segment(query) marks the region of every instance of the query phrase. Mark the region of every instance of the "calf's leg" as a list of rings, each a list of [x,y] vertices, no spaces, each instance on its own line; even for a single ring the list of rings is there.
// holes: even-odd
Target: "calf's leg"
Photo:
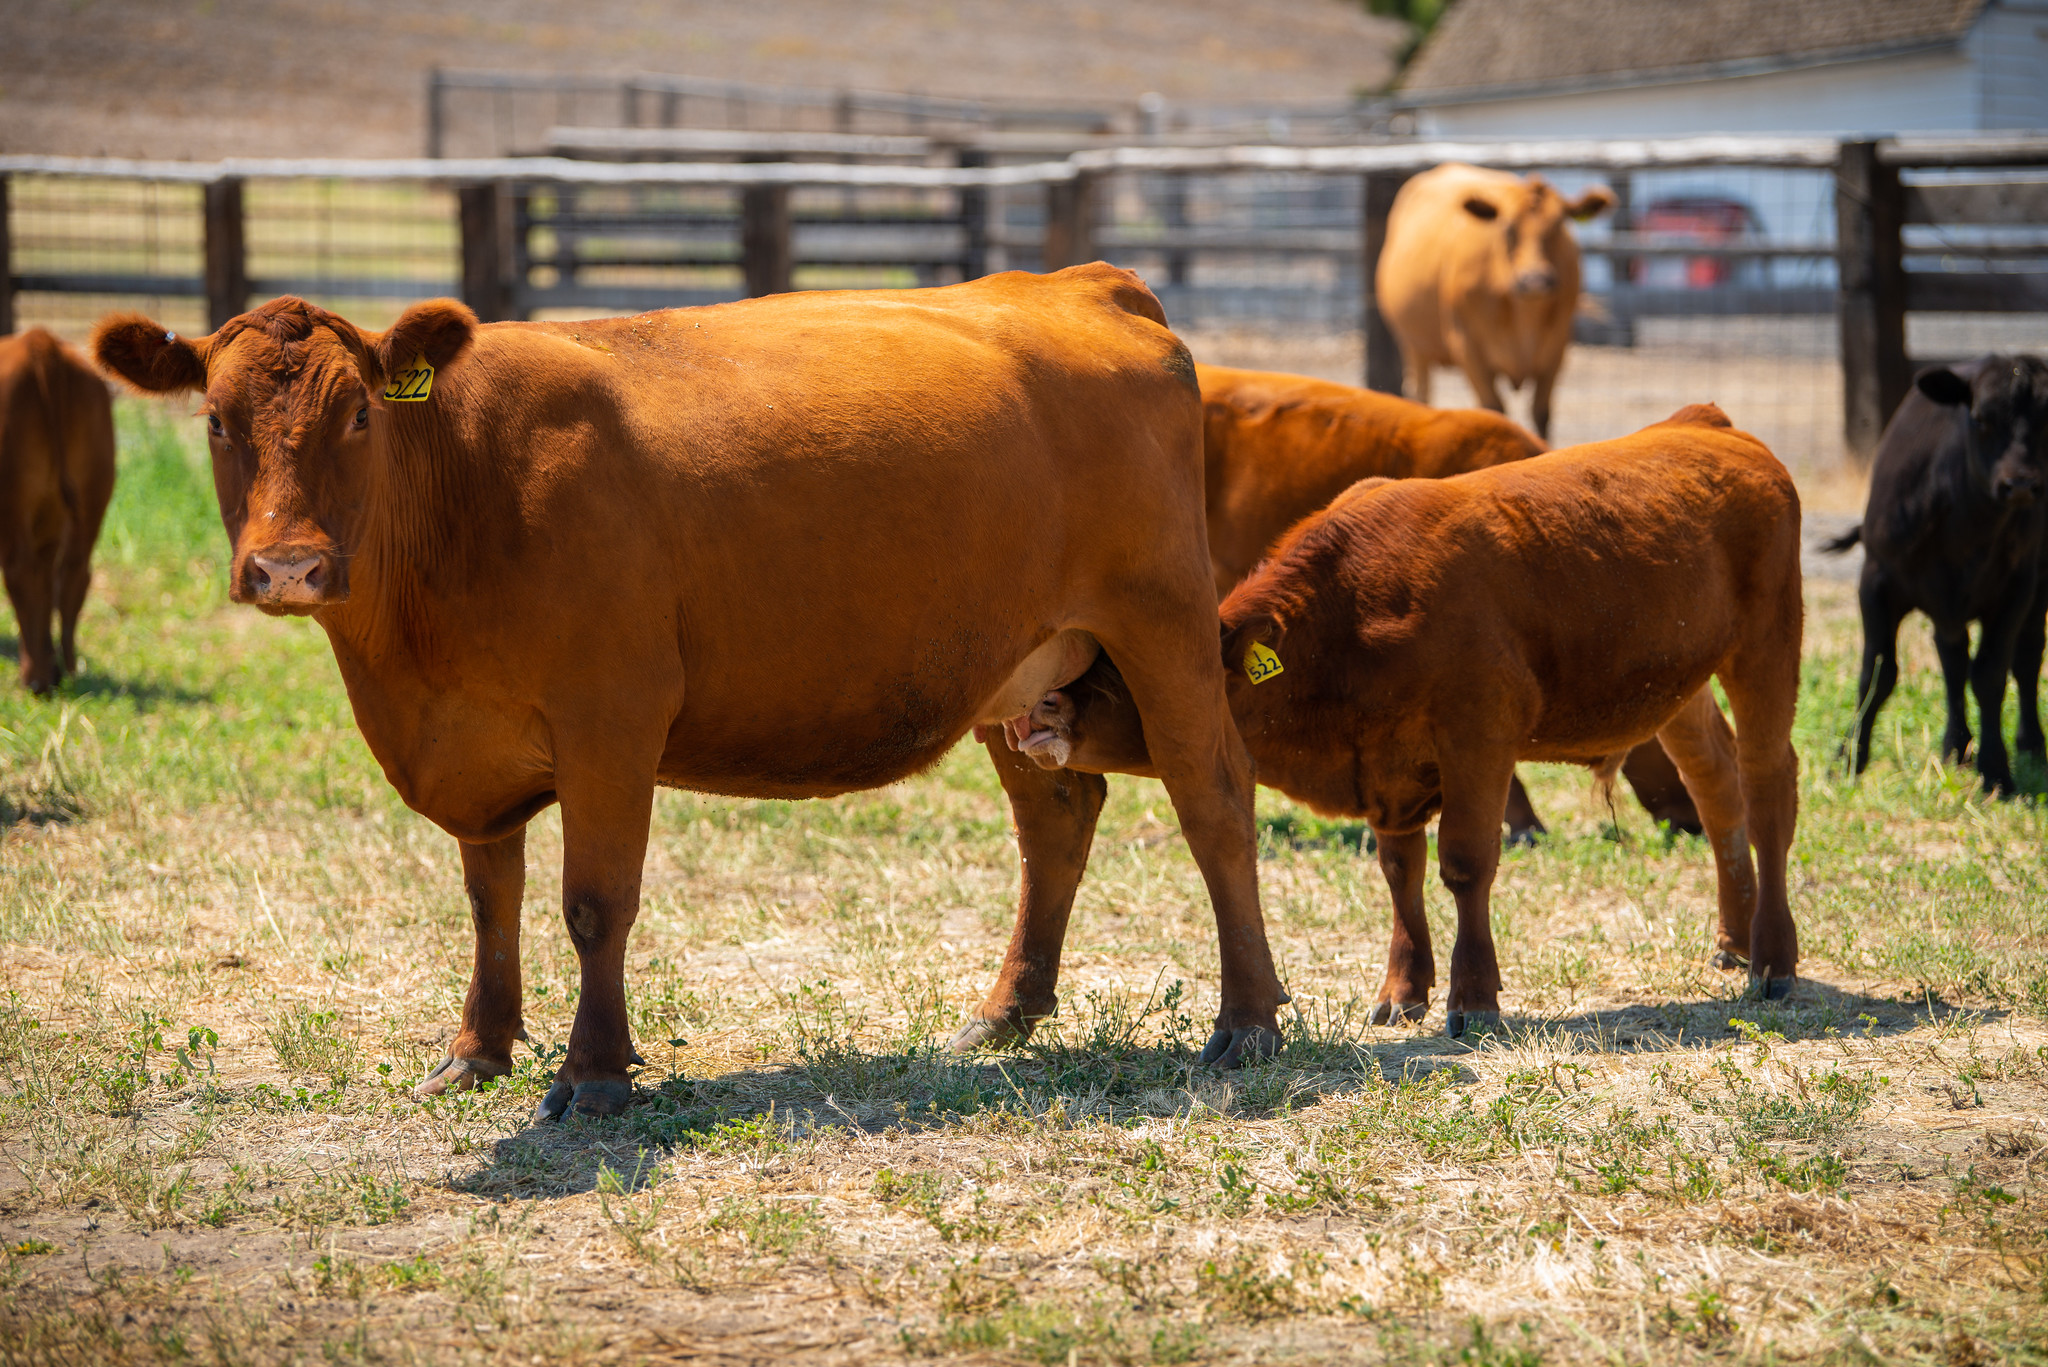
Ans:
[[[1163,611],[1158,595],[1146,594],[1133,602],[1119,629],[1096,629],[1097,636],[1122,673],[1140,717],[1154,769],[1164,783],[1209,892],[1217,923],[1221,961],[1221,1009],[1200,1061],[1234,1068],[1253,1056],[1276,1053],[1281,1043],[1277,1011],[1288,999],[1273,964],[1258,900],[1251,761],[1228,708],[1216,640],[1214,607],[1190,595],[1178,611]],[[1191,586],[1207,594],[1197,578]]]
[[[2012,667],[2017,639],[2024,627],[2033,601],[2031,592],[2012,595],[1998,613],[1984,621],[1977,656],[1970,669],[1971,690],[1978,705],[1979,733],[1977,768],[1985,792],[2007,798],[2017,792],[2002,732],[2002,712],[2007,673]]]
[[[1084,871],[1108,785],[1101,776],[1063,769],[1045,770],[1012,749],[996,733],[985,742],[1010,804],[1021,857],[1022,876],[1016,922],[998,979],[977,1011],[950,1043],[957,1052],[1027,1039],[1038,1021],[1054,1014],[1061,950],[1076,891]]]
[[[459,1029],[444,1060],[420,1083],[415,1093],[421,1097],[471,1089],[477,1078],[503,1076],[511,1070],[513,1042],[526,1037],[523,1025],[523,989],[520,959],[520,918],[524,885],[524,828],[498,841],[480,844],[460,842],[465,887],[476,937],[473,972]]]
[[[1947,716],[1942,745],[1942,759],[1962,763],[1968,757],[1972,735],[1969,727],[1966,700],[1970,675],[1969,643],[1967,623],[1952,626],[1936,623],[1934,642],[1943,675]]]
[[[2048,646],[2048,580],[2037,587],[2033,604],[2023,618],[2015,641],[2011,673],[2016,688],[2019,714],[2015,748],[2021,755],[2033,757],[2036,761],[2048,761],[2048,741],[2044,736],[2039,711],[2038,693],[2044,646]]]
[[[1427,831],[1421,829],[1399,834],[1375,830],[1379,865],[1388,885],[1393,905],[1393,920],[1385,981],[1369,1020],[1373,1025],[1420,1022],[1427,1012],[1430,991],[1434,984],[1434,965],[1430,932],[1424,913],[1424,883],[1427,860]]]
[[[632,1088],[627,1068],[642,1061],[631,1043],[624,988],[624,961],[629,934],[636,917],[653,800],[653,758],[638,765],[623,757],[600,754],[583,759],[573,767],[558,764],[557,792],[562,812],[564,848],[563,883],[564,917],[580,966],[580,996],[563,1065],[538,1110],[540,1118],[558,1118],[570,1110],[593,1115],[618,1114],[630,1103]]]
[[[1697,809],[1716,864],[1719,919],[1716,965],[1727,970],[1745,966],[1749,958],[1758,889],[1748,838],[1735,739],[1709,688],[1702,688],[1658,734],[1663,753],[1667,753]]]
[[[1549,442],[1552,401],[1557,372],[1553,370],[1536,375],[1533,385],[1531,420],[1537,436],[1545,442]]]
[[[1797,815],[1797,761],[1790,740],[1797,690],[1799,639],[1795,600],[1792,629],[1782,639],[1759,643],[1718,676],[1735,714],[1737,765],[1749,836],[1755,851],[1758,888],[1749,937],[1749,966],[1752,989],[1767,999],[1786,996],[1795,981],[1798,956],[1797,932],[1789,908],[1787,861]]]
[[[1490,922],[1490,890],[1500,859],[1499,830],[1513,768],[1512,754],[1461,755],[1439,746],[1444,777],[1443,802],[1438,831],[1439,875],[1457,903],[1458,929],[1451,959],[1447,997],[1446,1032],[1453,1037],[1496,1028],[1500,1020],[1499,993],[1501,980]]]
[[[1860,775],[1867,768],[1877,714],[1894,689],[1898,678],[1897,633],[1906,611],[1874,560],[1866,559],[1859,584],[1859,603],[1864,643],[1857,693],[1858,713],[1853,772]]]
[[[1656,820],[1691,835],[1700,835],[1703,830],[1701,815],[1674,761],[1658,740],[1652,739],[1634,747],[1623,761],[1622,772],[1645,810]]]
[[[20,646],[19,671],[23,685],[36,695],[48,692],[58,680],[57,660],[51,632],[54,547],[31,544],[19,545],[4,567],[4,586],[15,615]]]
[[[57,572],[56,605],[59,624],[59,655],[61,670],[66,675],[75,675],[77,670],[75,637],[77,621],[91,583],[90,560],[95,530],[73,527],[59,556]]]
[[[1547,834],[1547,828],[1533,808],[1533,804],[1518,774],[1511,779],[1504,819],[1508,829],[1506,843],[1511,846],[1534,846],[1537,836]]]

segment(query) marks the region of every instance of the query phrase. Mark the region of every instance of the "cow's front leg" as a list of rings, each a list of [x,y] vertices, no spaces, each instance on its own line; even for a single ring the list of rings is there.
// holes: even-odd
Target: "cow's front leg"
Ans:
[[[524,827],[508,837],[485,844],[460,843],[464,880],[475,932],[475,964],[460,1027],[444,1060],[429,1073],[415,1091],[422,1097],[469,1090],[478,1078],[503,1076],[511,1070],[513,1041],[524,1038],[520,952],[520,920],[524,883]]]
[[[1935,647],[1943,675],[1947,717],[1942,744],[1942,759],[1961,763],[1967,758],[1972,737],[1969,727],[1966,701],[1970,671],[1968,623],[1952,627],[1937,623],[1935,629]],[[1994,716],[1992,723],[1995,728],[2000,722]]]
[[[1531,423],[1538,437],[1547,443],[1550,438],[1550,428],[1553,396],[1557,371],[1537,374],[1533,383]]]
[[[2048,653],[2048,583],[2037,587],[2035,600],[2022,620],[2015,644],[2010,672],[2017,691],[2018,711],[2017,752],[2048,763],[2048,737],[2044,737],[2039,710],[2039,680],[2044,653]]]
[[[1028,1038],[1038,1022],[1054,1013],[1061,949],[1078,884],[1084,872],[1108,786],[1102,776],[1063,769],[1042,769],[1023,753],[1012,751],[994,727],[985,743],[1011,805],[1021,859],[1021,888],[1014,931],[997,981],[980,1007],[950,1042],[956,1052],[1007,1044]]]
[[[614,1115],[624,1110],[633,1095],[628,1067],[643,1062],[631,1043],[624,987],[624,964],[629,932],[636,918],[653,795],[652,765],[637,777],[627,777],[636,766],[623,761],[609,773],[557,774],[564,838],[564,918],[580,967],[580,996],[564,1062],[538,1111],[541,1118],[559,1118],[570,1110],[589,1115]]]
[[[2030,585],[2027,591],[2012,598],[2000,612],[1984,621],[1976,660],[1971,664],[1970,685],[1978,705],[1979,721],[1977,768],[1985,793],[2010,799],[2017,791],[2002,731],[2002,716],[2006,679],[2032,598]]]

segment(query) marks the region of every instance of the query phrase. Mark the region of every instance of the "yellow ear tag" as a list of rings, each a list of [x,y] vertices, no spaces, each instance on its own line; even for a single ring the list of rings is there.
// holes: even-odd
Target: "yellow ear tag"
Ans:
[[[1262,683],[1284,671],[1280,658],[1273,650],[1261,643],[1254,642],[1247,650],[1243,658],[1243,667],[1247,677],[1254,685]]]
[[[416,358],[411,367],[398,372],[383,391],[382,398],[389,402],[414,402],[428,400],[435,371],[422,354]]]

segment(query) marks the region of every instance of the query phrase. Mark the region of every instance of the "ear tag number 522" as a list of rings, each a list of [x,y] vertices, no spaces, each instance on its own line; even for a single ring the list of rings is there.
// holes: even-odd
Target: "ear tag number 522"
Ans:
[[[1278,654],[1262,643],[1255,642],[1247,650],[1243,658],[1243,668],[1248,679],[1255,685],[1262,683],[1284,671]]]
[[[435,370],[421,353],[409,368],[396,372],[381,397],[387,402],[409,402],[424,401],[429,398]]]

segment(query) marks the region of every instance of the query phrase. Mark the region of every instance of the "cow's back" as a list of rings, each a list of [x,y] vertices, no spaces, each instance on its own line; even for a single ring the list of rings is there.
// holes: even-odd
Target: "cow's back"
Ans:
[[[1395,396],[1304,376],[1203,365],[1197,367],[1204,407],[1205,503],[1211,556],[1220,593],[1243,577],[1289,526],[1322,507],[1361,478],[1439,478],[1537,454],[1544,448],[1526,431],[1500,415],[1474,410],[1439,410]]]
[[[112,491],[114,455],[111,404],[105,384],[87,363],[44,329],[34,328],[0,340],[0,539],[0,550],[27,539],[41,542],[59,534],[76,516],[96,528]]]

